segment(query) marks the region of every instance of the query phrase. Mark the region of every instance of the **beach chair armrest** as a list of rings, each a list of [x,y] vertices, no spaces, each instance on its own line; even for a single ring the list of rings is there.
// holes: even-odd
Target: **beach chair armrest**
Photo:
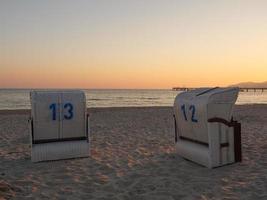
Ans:
[[[88,114],[86,114],[86,132],[87,140],[89,143],[90,129],[90,124],[89,119],[90,121],[90,115]]]
[[[30,138],[31,144],[34,140],[34,132],[33,123],[33,119],[34,118],[30,117],[28,118],[28,122],[30,134],[31,137]]]
[[[177,130],[178,132],[177,125],[176,118],[174,114],[173,116],[174,122],[175,136],[175,143],[177,143],[178,139],[178,133]]]
[[[237,122],[232,120],[233,121],[226,121],[228,120],[221,118],[216,117],[208,119],[208,122],[211,123],[221,123],[229,127],[233,127]]]

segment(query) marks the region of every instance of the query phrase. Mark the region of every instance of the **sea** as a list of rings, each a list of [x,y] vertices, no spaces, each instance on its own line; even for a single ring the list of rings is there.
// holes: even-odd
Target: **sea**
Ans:
[[[165,89],[166,90],[158,89],[153,90],[127,89],[84,89],[87,99],[87,107],[91,108],[96,107],[140,107],[163,106],[173,106],[174,101],[175,97],[181,92]],[[30,109],[30,92],[33,89],[0,89],[0,110],[21,109]],[[242,105],[243,104],[267,104],[267,91],[258,91],[256,92],[252,91],[247,92],[240,92],[236,104]]]

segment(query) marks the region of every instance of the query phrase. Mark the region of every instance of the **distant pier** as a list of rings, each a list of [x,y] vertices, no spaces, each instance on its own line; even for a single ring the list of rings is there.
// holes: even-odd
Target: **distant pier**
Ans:
[[[197,89],[195,88],[181,87],[173,87],[172,90],[177,91],[187,91]]]
[[[239,88],[240,90],[240,92],[247,92],[252,91],[256,92],[260,91],[263,92],[267,91],[267,86],[265,89],[265,87],[263,88]],[[175,91],[188,91],[196,89],[197,88],[183,87],[173,87],[172,90]]]

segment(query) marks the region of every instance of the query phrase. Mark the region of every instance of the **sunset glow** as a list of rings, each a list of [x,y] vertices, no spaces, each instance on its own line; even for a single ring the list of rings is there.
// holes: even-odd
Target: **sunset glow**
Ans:
[[[0,1],[0,88],[7,88],[167,88],[178,86],[196,87],[201,86],[225,86],[239,82],[250,81],[260,82],[267,80],[267,11],[267,1],[256,0],[252,1],[241,0],[229,1],[145,1],[52,1],[42,1],[31,0],[27,1]]]

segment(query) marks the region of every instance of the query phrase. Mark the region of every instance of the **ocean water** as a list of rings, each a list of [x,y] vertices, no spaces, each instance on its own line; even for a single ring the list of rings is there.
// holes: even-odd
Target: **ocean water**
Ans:
[[[169,90],[82,90],[85,92],[87,99],[87,107],[132,107],[155,106],[172,106],[176,95],[180,92]],[[0,110],[9,109],[30,109],[30,101],[29,94],[31,90],[29,89],[0,89]],[[237,104],[267,104],[267,92],[262,92],[260,91],[256,92],[252,91],[250,92],[240,92],[238,97]]]

